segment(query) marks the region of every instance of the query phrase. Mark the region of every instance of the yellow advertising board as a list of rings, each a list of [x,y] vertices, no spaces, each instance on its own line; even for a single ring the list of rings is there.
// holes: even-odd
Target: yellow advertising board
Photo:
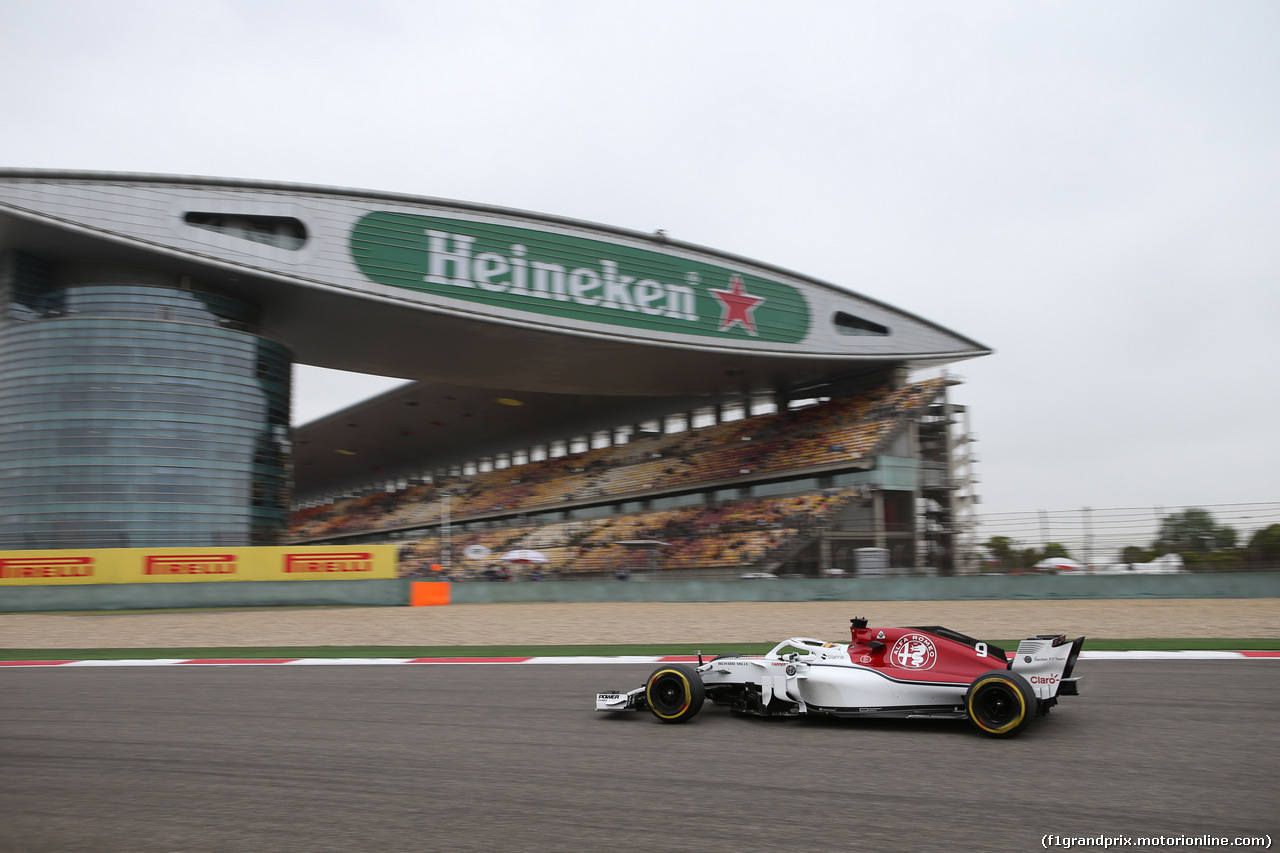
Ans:
[[[105,554],[110,552],[72,551],[51,551],[38,550],[0,552],[0,585],[46,585],[97,584],[111,582],[109,576],[113,573],[96,554]]]
[[[351,547],[321,546],[225,548],[106,549],[72,550],[0,551],[0,585],[61,585],[117,583],[334,580],[349,579],[389,579],[397,577],[397,547],[393,545],[364,545]]]

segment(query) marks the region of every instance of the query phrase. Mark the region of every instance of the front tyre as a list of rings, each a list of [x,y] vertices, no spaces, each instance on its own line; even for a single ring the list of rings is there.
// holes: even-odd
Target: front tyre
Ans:
[[[1037,701],[1034,691],[1025,677],[1016,672],[1008,670],[994,670],[976,678],[967,691],[965,705],[969,719],[983,733],[993,737],[1010,737],[1025,728],[1035,716]]]
[[[668,664],[653,672],[645,685],[645,698],[650,711],[659,719],[668,723],[676,723],[688,721],[699,712],[705,699],[705,689],[700,676],[693,668],[680,664]]]

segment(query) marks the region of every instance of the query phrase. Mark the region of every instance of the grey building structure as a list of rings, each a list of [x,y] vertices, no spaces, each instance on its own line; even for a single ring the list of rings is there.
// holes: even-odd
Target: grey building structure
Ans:
[[[0,549],[265,545],[280,542],[291,502],[548,439],[767,394],[779,397],[833,395],[890,371],[946,363],[989,353],[984,346],[898,308],[787,270],[671,239],[553,216],[400,194],[251,181],[133,174],[0,170]],[[360,420],[325,419],[296,454],[289,425],[291,365],[295,362],[404,378],[416,384],[354,409]]]

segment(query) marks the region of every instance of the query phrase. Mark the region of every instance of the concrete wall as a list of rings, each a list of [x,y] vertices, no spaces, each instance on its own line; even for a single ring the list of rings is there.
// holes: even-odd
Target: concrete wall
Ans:
[[[1018,576],[990,575],[943,578],[865,578],[647,582],[621,581],[542,583],[463,583],[452,586],[453,604],[546,601],[576,602],[581,601],[847,601],[1174,598],[1280,598],[1280,573],[1213,573],[1205,574],[1104,576]]]
[[[0,612],[19,612],[269,606],[305,606],[324,605],[353,606],[372,605],[391,606],[408,604],[408,582],[392,579],[388,580],[347,580],[157,583],[47,586],[17,586],[0,588]]]
[[[864,578],[761,580],[626,582],[459,583],[450,585],[452,603],[665,601],[669,602],[969,600],[1174,598],[1280,598],[1280,572],[1124,576],[1006,576],[992,575],[946,578]],[[29,586],[0,588],[0,612],[19,612],[265,606],[399,606],[408,604],[410,584],[407,580],[319,581]]]

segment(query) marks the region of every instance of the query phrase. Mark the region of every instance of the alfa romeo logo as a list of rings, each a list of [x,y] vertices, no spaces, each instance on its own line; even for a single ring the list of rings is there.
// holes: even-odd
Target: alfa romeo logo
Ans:
[[[923,670],[931,668],[937,660],[936,646],[928,637],[918,634],[907,634],[896,641],[890,652],[890,659],[894,665],[904,669]]]

